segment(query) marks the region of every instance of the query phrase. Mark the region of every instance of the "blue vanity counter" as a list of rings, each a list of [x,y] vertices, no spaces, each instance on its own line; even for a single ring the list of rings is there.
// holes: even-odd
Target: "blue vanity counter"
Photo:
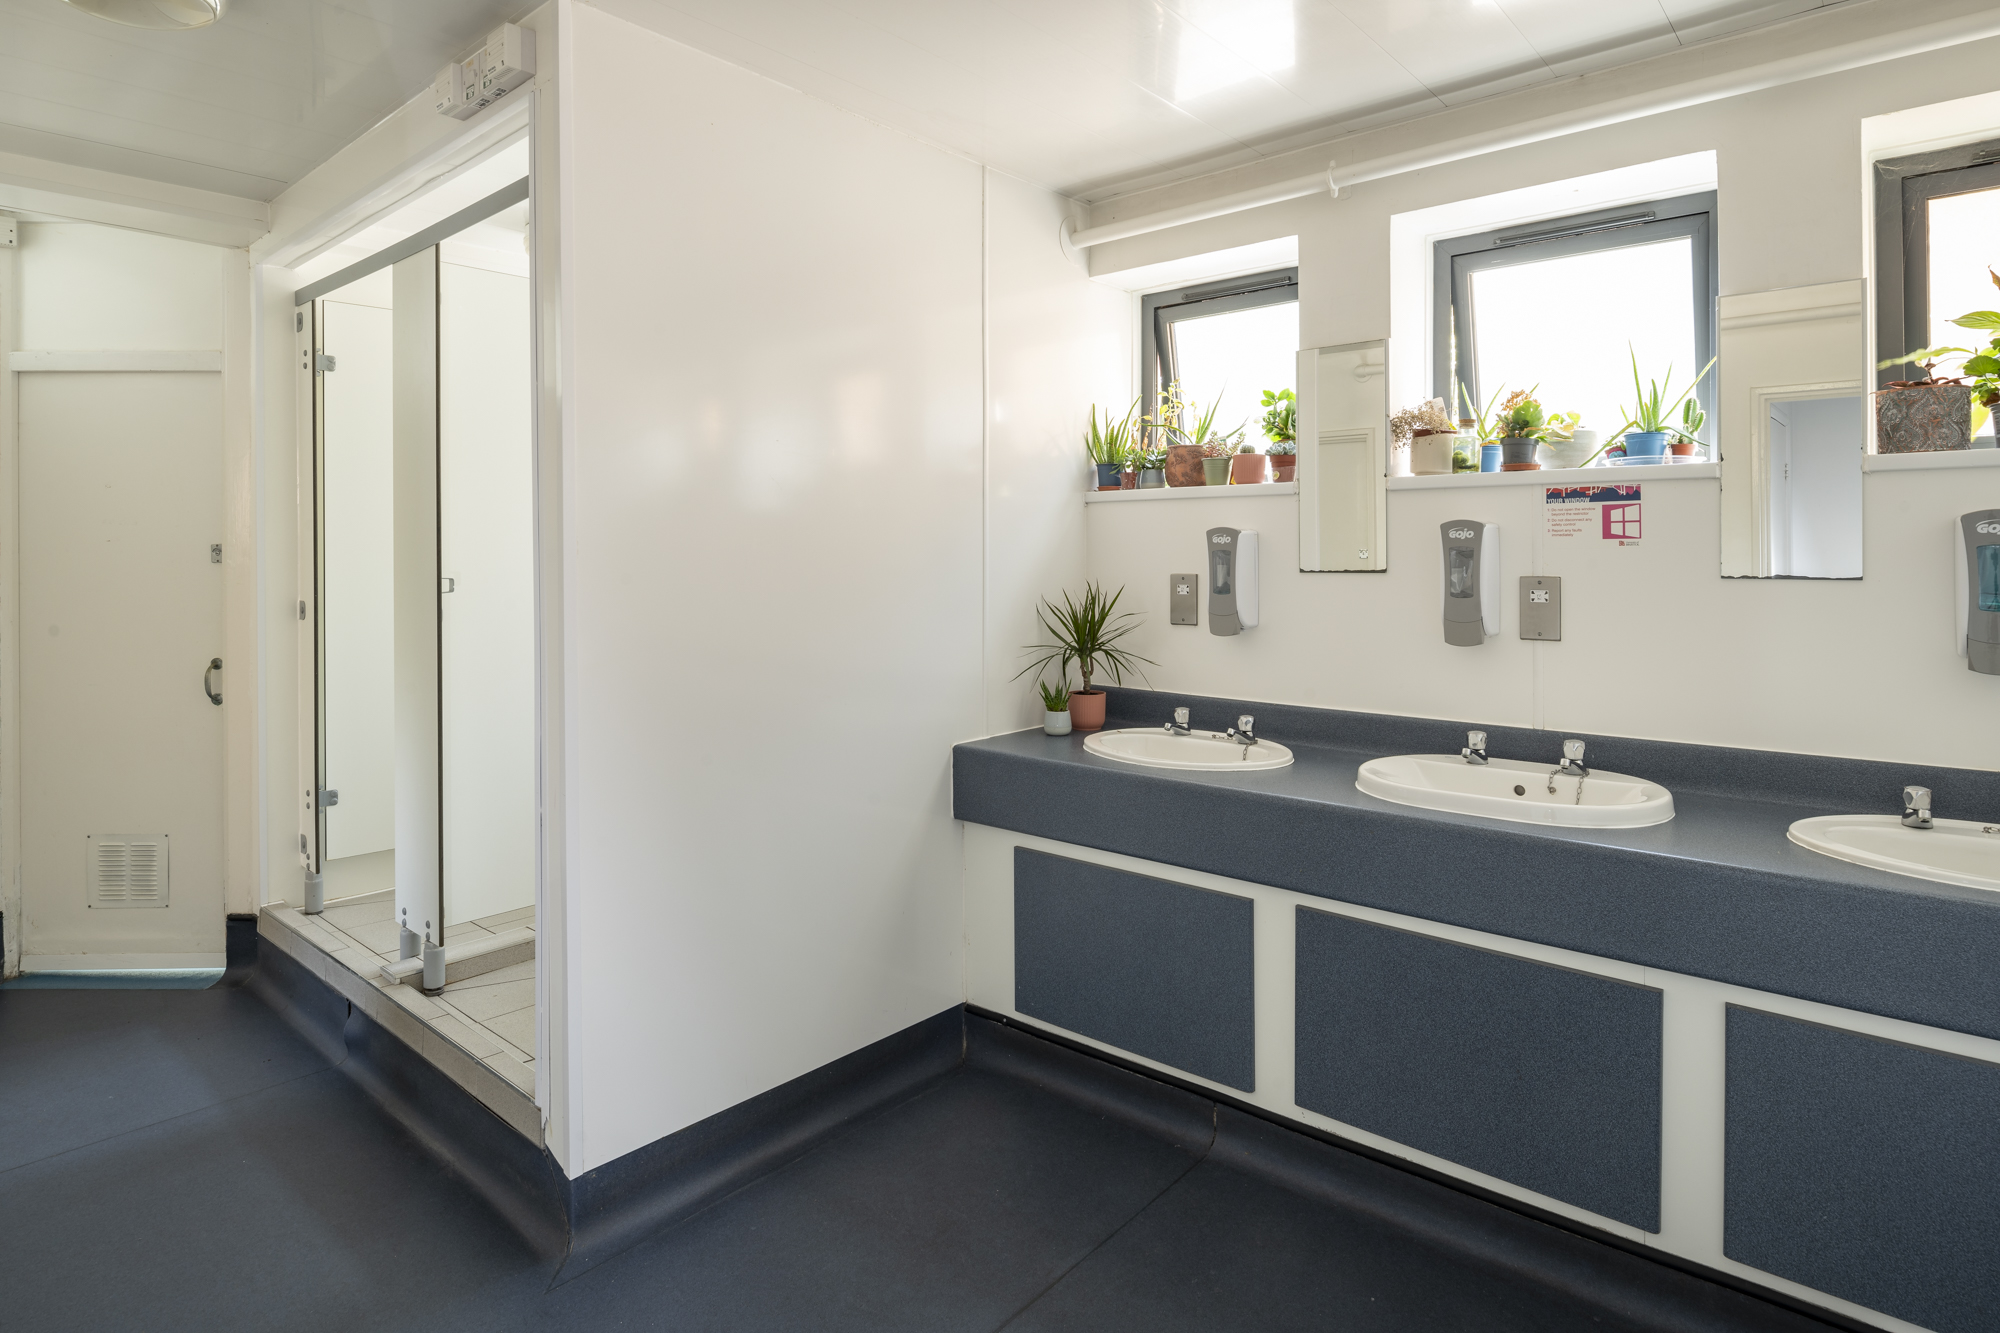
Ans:
[[[2000,895],[1897,876],[1817,855],[1788,841],[1787,826],[1810,815],[1893,810],[1903,782],[1932,786],[1941,817],[2000,819],[2000,774],[1590,737],[1589,765],[1659,781],[1675,793],[1676,819],[1648,829],[1586,830],[1502,822],[1396,805],[1361,794],[1353,785],[1360,763],[1385,754],[1456,752],[1466,725],[1114,690],[1107,727],[1157,725],[1176,705],[1192,707],[1196,727],[1224,727],[1240,712],[1256,713],[1259,734],[1292,747],[1297,762],[1283,769],[1234,775],[1149,769],[1088,755],[1081,734],[1057,738],[1033,730],[957,745],[953,755],[954,816],[963,821],[1989,1038],[2000,1038]],[[1491,754],[1555,764],[1561,734],[1487,727]]]

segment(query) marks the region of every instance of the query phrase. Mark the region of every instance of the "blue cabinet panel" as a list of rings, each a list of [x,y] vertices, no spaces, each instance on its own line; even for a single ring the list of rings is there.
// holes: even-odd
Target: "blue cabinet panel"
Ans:
[[[1255,1089],[1252,900],[1016,847],[1014,884],[1016,1010],[1166,1065],[1248,1092]]]
[[[2000,1066],[1733,1006],[1728,1013],[1725,1254],[1744,1263],[1944,1333],[1989,1333],[2000,1326]]]
[[[1301,907],[1297,911],[1296,1102],[1303,1107],[1501,1179],[1652,1232],[1659,1227],[1661,1099],[1661,995],[1656,990],[1515,958]]]

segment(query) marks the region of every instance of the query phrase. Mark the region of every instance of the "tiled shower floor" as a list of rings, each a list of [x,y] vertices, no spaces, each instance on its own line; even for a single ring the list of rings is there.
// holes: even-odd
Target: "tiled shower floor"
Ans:
[[[329,902],[321,916],[309,917],[293,908],[281,908],[286,924],[381,991],[421,1022],[500,1075],[530,1098],[534,1096],[536,1051],[535,962],[530,960],[447,985],[439,996],[425,996],[416,986],[387,983],[380,969],[400,956],[392,890]],[[533,906],[446,927],[447,946],[475,937],[535,927]]]

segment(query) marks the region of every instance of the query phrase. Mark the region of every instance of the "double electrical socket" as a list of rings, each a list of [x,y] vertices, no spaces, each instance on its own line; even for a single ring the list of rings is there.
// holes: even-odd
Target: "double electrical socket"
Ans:
[[[534,33],[515,24],[505,24],[490,35],[485,45],[475,55],[442,69],[433,84],[434,110],[457,119],[467,119],[530,79],[534,72]]]

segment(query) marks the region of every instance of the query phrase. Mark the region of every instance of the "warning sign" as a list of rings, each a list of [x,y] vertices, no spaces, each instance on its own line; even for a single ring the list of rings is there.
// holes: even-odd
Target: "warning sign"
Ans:
[[[1577,538],[1603,541],[1623,547],[1637,547],[1641,536],[1641,485],[1556,485],[1545,489],[1546,534],[1553,538]]]

